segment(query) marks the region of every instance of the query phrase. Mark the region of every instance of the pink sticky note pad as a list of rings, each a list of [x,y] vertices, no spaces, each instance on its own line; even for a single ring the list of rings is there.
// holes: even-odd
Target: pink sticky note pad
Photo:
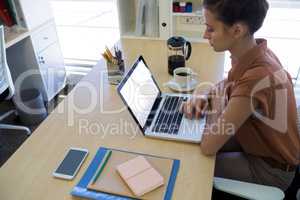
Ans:
[[[139,156],[126,162],[118,166],[117,167],[118,172],[119,172],[123,179],[127,179],[133,176],[134,176],[142,171],[147,170],[145,169],[151,168],[151,167],[148,161],[142,156]]]
[[[126,162],[118,166],[117,169],[120,175],[129,187],[133,193],[137,196],[141,196],[148,192],[149,192],[164,184],[164,180],[162,176],[157,172],[143,156],[139,156]]]

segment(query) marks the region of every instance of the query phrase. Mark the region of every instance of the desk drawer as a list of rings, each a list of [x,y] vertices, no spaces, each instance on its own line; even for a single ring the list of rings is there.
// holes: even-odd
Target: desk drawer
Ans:
[[[56,31],[55,24],[54,23],[50,23],[50,24],[45,27],[44,27],[32,34],[32,39],[34,47],[34,48],[37,53],[45,49],[52,44],[58,40]]]

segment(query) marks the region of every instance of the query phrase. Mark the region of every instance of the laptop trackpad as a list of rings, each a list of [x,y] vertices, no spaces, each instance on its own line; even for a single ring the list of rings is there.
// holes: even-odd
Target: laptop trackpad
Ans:
[[[202,119],[198,120],[193,119],[191,120],[185,117],[183,117],[179,131],[179,135],[180,135],[184,137],[193,138],[197,138],[202,137],[203,129],[204,131],[205,122],[205,118],[200,118]]]

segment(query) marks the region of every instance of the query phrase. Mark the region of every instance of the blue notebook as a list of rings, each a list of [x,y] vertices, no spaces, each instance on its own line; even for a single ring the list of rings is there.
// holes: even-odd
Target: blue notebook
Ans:
[[[108,148],[101,147],[97,152],[94,158],[83,176],[77,185],[72,189],[71,194],[72,195],[84,198],[102,200],[127,200],[132,199],[132,198],[105,193],[87,189],[88,185],[96,172],[98,167],[105,155],[108,149]],[[167,180],[167,186],[166,191],[164,195],[164,200],[168,200],[171,199],[176,179],[180,164],[180,160],[173,159],[173,163],[170,176],[169,175],[169,180]],[[134,152],[127,152],[130,153],[154,157],[162,158],[164,157],[153,156],[151,155],[141,154]],[[128,151],[124,151],[116,149],[110,149],[112,150],[126,152]]]

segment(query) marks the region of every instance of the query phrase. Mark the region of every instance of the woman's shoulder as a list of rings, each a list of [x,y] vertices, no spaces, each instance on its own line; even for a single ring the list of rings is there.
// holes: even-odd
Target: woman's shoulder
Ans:
[[[261,60],[259,61],[251,64],[253,65],[247,69],[241,77],[242,79],[247,78],[252,78],[259,79],[263,78],[267,76],[273,75],[275,73],[280,71],[284,71],[283,68],[280,63],[269,62],[265,60]]]
[[[267,76],[272,74],[283,69],[283,67],[281,63],[275,54],[270,49],[266,49],[263,53],[259,54],[256,58],[250,65],[245,72],[242,77],[254,76],[255,77],[259,78]]]
[[[245,71],[243,75],[241,76],[239,80],[252,79],[250,80],[257,79],[261,79],[270,75],[275,72],[274,71],[273,69],[272,71],[272,67],[267,65],[260,65],[253,68],[251,68]]]
[[[287,71],[282,68],[281,69],[275,68],[271,66],[266,65],[264,66],[260,66],[247,70],[241,77],[237,82],[238,83],[237,85],[241,84],[245,85],[246,84],[250,86],[258,85],[263,84],[270,85],[270,84],[275,86],[276,85],[291,85],[292,83],[291,77]]]

